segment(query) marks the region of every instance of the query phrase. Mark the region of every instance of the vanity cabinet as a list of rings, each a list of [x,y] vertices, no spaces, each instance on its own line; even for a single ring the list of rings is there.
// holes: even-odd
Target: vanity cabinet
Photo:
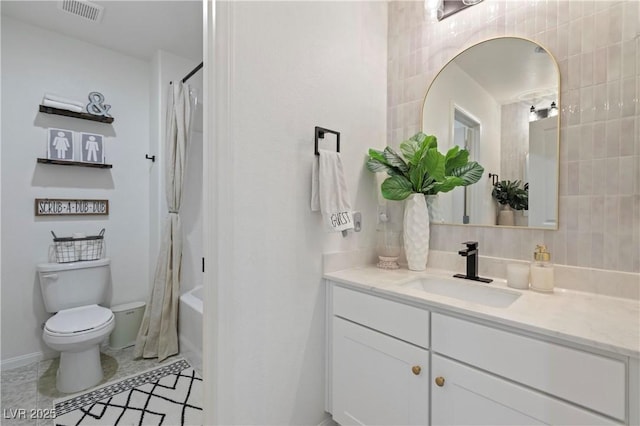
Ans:
[[[373,425],[377,424],[396,425],[427,425],[429,420],[429,360],[428,351],[373,330],[334,316],[333,323],[333,359],[333,416],[334,420],[342,425]]]
[[[497,425],[545,424],[586,425],[621,424],[625,418],[626,367],[623,361],[586,352],[434,312],[431,316],[432,349],[431,368],[434,386],[432,390],[432,424],[437,425],[474,424]],[[610,419],[600,414],[619,419]]]
[[[465,394],[460,388],[473,393],[479,406],[481,399],[492,404],[497,403],[548,424],[617,424],[589,411],[593,411],[619,420],[618,424],[624,422],[626,413],[626,363],[620,359],[611,358],[495,328],[463,319],[432,312],[432,351],[437,354],[473,366],[472,370],[453,367],[457,364],[448,365],[435,355],[432,359],[432,373],[434,377],[442,377],[446,380],[443,386],[433,388],[433,402],[437,397],[444,407],[450,406],[456,397],[445,398],[445,388],[459,388],[450,395]],[[455,373],[453,383],[447,379],[445,372],[437,369],[441,365],[444,370],[453,369]],[[445,421],[438,423],[436,414],[439,404],[433,403],[434,424],[452,424]],[[484,424],[496,423],[489,410]],[[461,385],[468,380],[469,386]],[[562,401],[567,401],[576,405],[570,405]],[[484,383],[486,388],[477,384]]]
[[[633,400],[638,394],[637,361],[627,357],[571,344],[562,340],[533,334],[501,324],[460,315],[441,307],[430,308],[428,304],[415,306],[398,299],[389,299],[328,283],[327,338],[327,410],[339,424],[434,425],[520,425],[524,424],[609,425],[635,424],[637,407]]]
[[[333,419],[342,425],[372,425],[377,424],[400,425],[426,425],[429,421],[429,369],[428,334],[429,314],[424,310],[338,287],[333,288],[333,315],[331,319],[332,373],[330,378],[333,390],[331,397]]]
[[[433,353],[432,358],[432,376],[433,380],[431,424],[436,425],[590,425],[609,425],[620,424],[606,418],[574,406],[563,401],[474,368]]]

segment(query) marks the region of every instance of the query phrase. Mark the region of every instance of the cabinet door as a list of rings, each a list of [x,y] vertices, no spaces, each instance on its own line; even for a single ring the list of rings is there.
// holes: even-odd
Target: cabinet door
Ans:
[[[429,364],[428,351],[394,338],[339,318],[333,317],[333,378],[332,413],[335,421],[343,425],[427,425],[429,418]]]
[[[564,425],[590,425],[619,424],[611,420],[549,396],[435,354],[432,354],[432,425],[541,425],[545,424]]]
[[[606,357],[512,333],[461,319],[439,314],[432,313],[432,331],[431,350],[436,353],[510,380],[555,397],[623,421],[626,413],[626,366],[623,360]]]

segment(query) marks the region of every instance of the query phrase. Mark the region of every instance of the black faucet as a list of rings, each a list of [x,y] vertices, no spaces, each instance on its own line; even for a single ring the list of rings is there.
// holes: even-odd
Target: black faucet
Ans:
[[[466,275],[461,274],[457,274],[453,275],[454,277],[489,283],[493,281],[492,279],[479,277],[478,274],[478,242],[468,241],[469,242],[462,243],[466,245],[466,249],[458,251],[458,254],[462,256],[467,258]]]

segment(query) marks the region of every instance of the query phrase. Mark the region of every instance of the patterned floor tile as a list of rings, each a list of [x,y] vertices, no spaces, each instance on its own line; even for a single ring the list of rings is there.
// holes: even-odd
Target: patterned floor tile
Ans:
[[[7,425],[53,426],[54,422],[45,415],[53,408],[53,400],[67,396],[56,389],[56,374],[60,360],[56,358],[31,364],[27,366],[9,370],[3,370],[1,374],[2,396],[1,405],[6,418],[0,417],[0,424]],[[113,350],[107,347],[101,347],[101,360],[104,372],[104,378],[97,387],[102,386],[107,383],[145,371],[149,369],[175,362],[177,357],[172,357],[159,363],[156,359],[133,359],[133,347],[117,350]],[[11,409],[15,410],[24,409],[26,418],[19,418],[23,412],[9,411]]]
[[[141,374],[120,380],[75,397],[55,401],[56,423],[64,425],[106,425],[133,424],[156,425],[164,424],[177,425],[202,425],[202,378],[184,359],[162,366]]]

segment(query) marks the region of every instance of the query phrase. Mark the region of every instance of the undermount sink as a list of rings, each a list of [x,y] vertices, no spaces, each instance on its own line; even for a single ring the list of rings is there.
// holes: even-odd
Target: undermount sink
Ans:
[[[488,306],[504,308],[508,307],[520,297],[519,293],[492,287],[488,284],[478,284],[473,282],[460,279],[450,279],[435,277],[425,277],[398,285],[401,287],[419,290],[430,293]]]

